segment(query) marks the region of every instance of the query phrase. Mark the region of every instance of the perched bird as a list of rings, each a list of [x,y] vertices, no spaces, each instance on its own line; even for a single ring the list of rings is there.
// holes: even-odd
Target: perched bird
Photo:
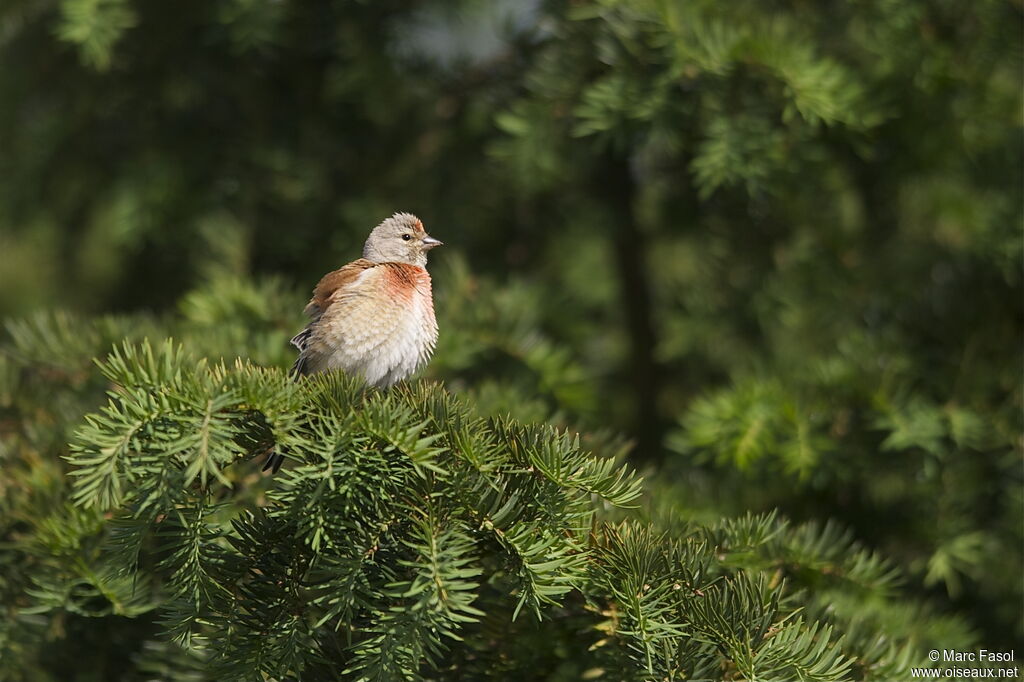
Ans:
[[[375,227],[364,244],[362,257],[324,276],[316,286],[305,311],[312,321],[290,341],[300,352],[291,372],[297,377],[336,369],[362,377],[369,386],[387,387],[411,375],[427,362],[435,347],[438,331],[433,307],[431,279],[425,268],[428,252],[443,243],[427,234],[421,220],[409,213],[396,213]],[[280,454],[271,452],[263,469],[278,469],[284,459]]]

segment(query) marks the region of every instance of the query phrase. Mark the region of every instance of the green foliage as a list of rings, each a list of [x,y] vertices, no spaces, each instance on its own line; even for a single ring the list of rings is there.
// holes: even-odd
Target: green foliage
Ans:
[[[0,311],[5,319],[0,371],[0,676],[28,679],[206,679],[225,660],[247,657],[260,670],[302,670],[304,680],[414,668],[434,679],[485,670],[494,677],[555,680],[764,675],[900,679],[930,645],[1008,648],[1021,641],[1022,493],[1022,297],[1021,6],[1009,1],[875,0],[840,4],[635,0],[449,2],[5,0],[0,13]],[[414,210],[447,245],[430,257],[442,337],[426,375],[451,391],[365,395],[354,388],[297,386],[284,377],[306,292],[319,275],[355,257],[370,226],[394,210]],[[752,609],[723,624],[698,623],[693,606],[658,580],[638,596],[612,548],[619,541],[648,557],[651,575],[703,566],[712,599]],[[382,493],[376,469],[441,495],[412,501],[393,528],[396,487]],[[746,651],[704,640],[759,631],[764,596],[780,598],[766,636]],[[391,540],[371,583],[350,541]],[[248,463],[273,445],[292,463],[271,482]],[[277,609],[234,612],[226,584]],[[297,609],[325,579],[313,621]],[[436,598],[434,572],[452,585],[451,602]],[[623,463],[626,457],[645,473],[644,497]],[[494,529],[469,516],[486,508]],[[708,551],[664,549],[693,541]],[[203,639],[232,632],[223,648]]]
[[[57,29],[57,34],[60,39],[76,46],[83,62],[99,70],[104,70],[110,67],[113,57],[114,46],[125,30],[129,29],[136,23],[136,17],[129,3],[122,0],[66,0],[60,4],[63,20]]]
[[[104,382],[65,389],[85,404],[107,394],[107,402],[85,417],[71,439],[69,488],[62,487],[58,460],[43,460],[30,432],[15,434],[4,457],[9,482],[25,494],[7,496],[9,541],[2,551],[9,618],[1,639],[4,676],[14,679],[56,679],[58,668],[37,657],[54,625],[129,619],[141,623],[121,654],[127,680],[158,670],[167,679],[425,679],[538,673],[518,647],[561,641],[561,648],[543,650],[559,664],[549,679],[587,673],[609,679],[689,679],[695,676],[791,677],[810,680],[848,679],[856,661],[870,680],[872,668],[905,671],[915,650],[931,641],[910,628],[885,631],[882,622],[859,626],[867,639],[883,632],[897,644],[883,652],[839,636],[847,621],[819,611],[818,621],[799,614],[821,608],[817,596],[825,587],[839,595],[876,594],[897,600],[892,565],[861,549],[835,527],[791,526],[773,515],[658,529],[631,519],[611,525],[600,509],[630,510],[640,502],[641,482],[626,465],[582,450],[580,437],[546,425],[525,425],[509,417],[484,417],[436,383],[418,382],[387,391],[369,390],[339,373],[292,382],[282,370],[194,358],[193,344],[206,349],[210,341],[185,331],[195,322],[178,318],[185,342],[121,342],[98,365]],[[28,384],[44,365],[19,350],[35,344],[31,323],[16,324],[4,356]],[[84,323],[63,317],[33,323],[36,330],[65,329],[68,339],[95,340],[111,320]],[[268,448],[278,448],[291,462],[272,479],[256,472]],[[16,409],[34,410],[47,404],[37,391],[20,391]],[[50,500],[34,499],[45,471],[55,475]],[[262,315],[238,321],[261,335]],[[517,636],[493,639],[496,626]]]
[[[552,254],[553,269],[597,231],[621,254],[623,240],[646,244],[645,281],[621,283],[633,308],[648,285],[655,344],[636,334],[637,317],[620,316],[621,338],[645,344],[658,378],[642,390],[657,393],[663,416],[679,425],[658,442],[670,450],[660,495],[685,500],[686,514],[707,519],[709,507],[737,512],[778,507],[801,517],[827,512],[902,561],[921,593],[941,589],[995,639],[1009,644],[1024,632],[1019,610],[1005,605],[1020,602],[1021,532],[1021,361],[1009,352],[1021,338],[1021,167],[1019,151],[1020,63],[1020,34],[1005,27],[1020,20],[1019,9],[997,1],[955,7],[938,3],[862,3],[824,10],[730,3],[609,0],[573,6],[532,61],[525,92],[497,118],[506,138],[493,146],[496,157],[527,177],[519,189],[545,210],[575,212]],[[606,341],[591,362],[612,415],[629,375],[606,373],[609,367],[640,371]],[[599,314],[601,304],[586,305],[593,270],[583,267],[573,284],[585,316]],[[575,332],[581,355],[597,345],[584,332]],[[605,339],[607,318],[584,328]],[[604,201],[587,181],[586,168],[598,176]],[[631,172],[607,177],[602,169],[617,163]],[[624,178],[636,188],[606,191]],[[599,204],[617,220],[602,223]]]

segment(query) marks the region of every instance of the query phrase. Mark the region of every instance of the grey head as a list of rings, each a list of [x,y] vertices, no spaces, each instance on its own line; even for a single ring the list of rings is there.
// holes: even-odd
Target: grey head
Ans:
[[[426,232],[420,219],[410,213],[396,213],[375,227],[365,242],[363,249],[363,258],[377,263],[398,262],[425,267],[427,262],[427,253],[430,249],[440,246],[442,242],[429,236]]]

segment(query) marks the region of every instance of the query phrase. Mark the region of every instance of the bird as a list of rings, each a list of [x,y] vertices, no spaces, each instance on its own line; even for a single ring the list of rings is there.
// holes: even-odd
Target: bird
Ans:
[[[437,342],[438,330],[433,304],[431,279],[426,269],[428,252],[444,243],[427,234],[421,220],[410,213],[395,213],[377,225],[365,241],[361,257],[321,277],[304,311],[311,321],[290,341],[300,352],[290,372],[295,379],[311,374],[335,370],[361,377],[368,386],[386,388],[412,375],[429,361]],[[263,469],[276,472],[283,462],[283,455],[271,450]]]

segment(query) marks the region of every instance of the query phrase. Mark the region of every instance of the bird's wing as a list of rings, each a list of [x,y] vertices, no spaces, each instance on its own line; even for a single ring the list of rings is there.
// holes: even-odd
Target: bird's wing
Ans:
[[[313,295],[303,311],[312,319],[305,328],[291,339],[291,343],[299,350],[300,354],[292,368],[292,373],[298,375],[306,373],[307,352],[312,334],[321,317],[332,301],[337,295],[351,285],[367,270],[379,264],[365,259],[358,259],[337,270],[331,272],[322,277],[314,289]]]
[[[358,259],[340,268],[323,276],[314,289],[313,296],[303,311],[315,321],[326,308],[332,297],[352,283],[366,270],[380,265],[367,259]]]

